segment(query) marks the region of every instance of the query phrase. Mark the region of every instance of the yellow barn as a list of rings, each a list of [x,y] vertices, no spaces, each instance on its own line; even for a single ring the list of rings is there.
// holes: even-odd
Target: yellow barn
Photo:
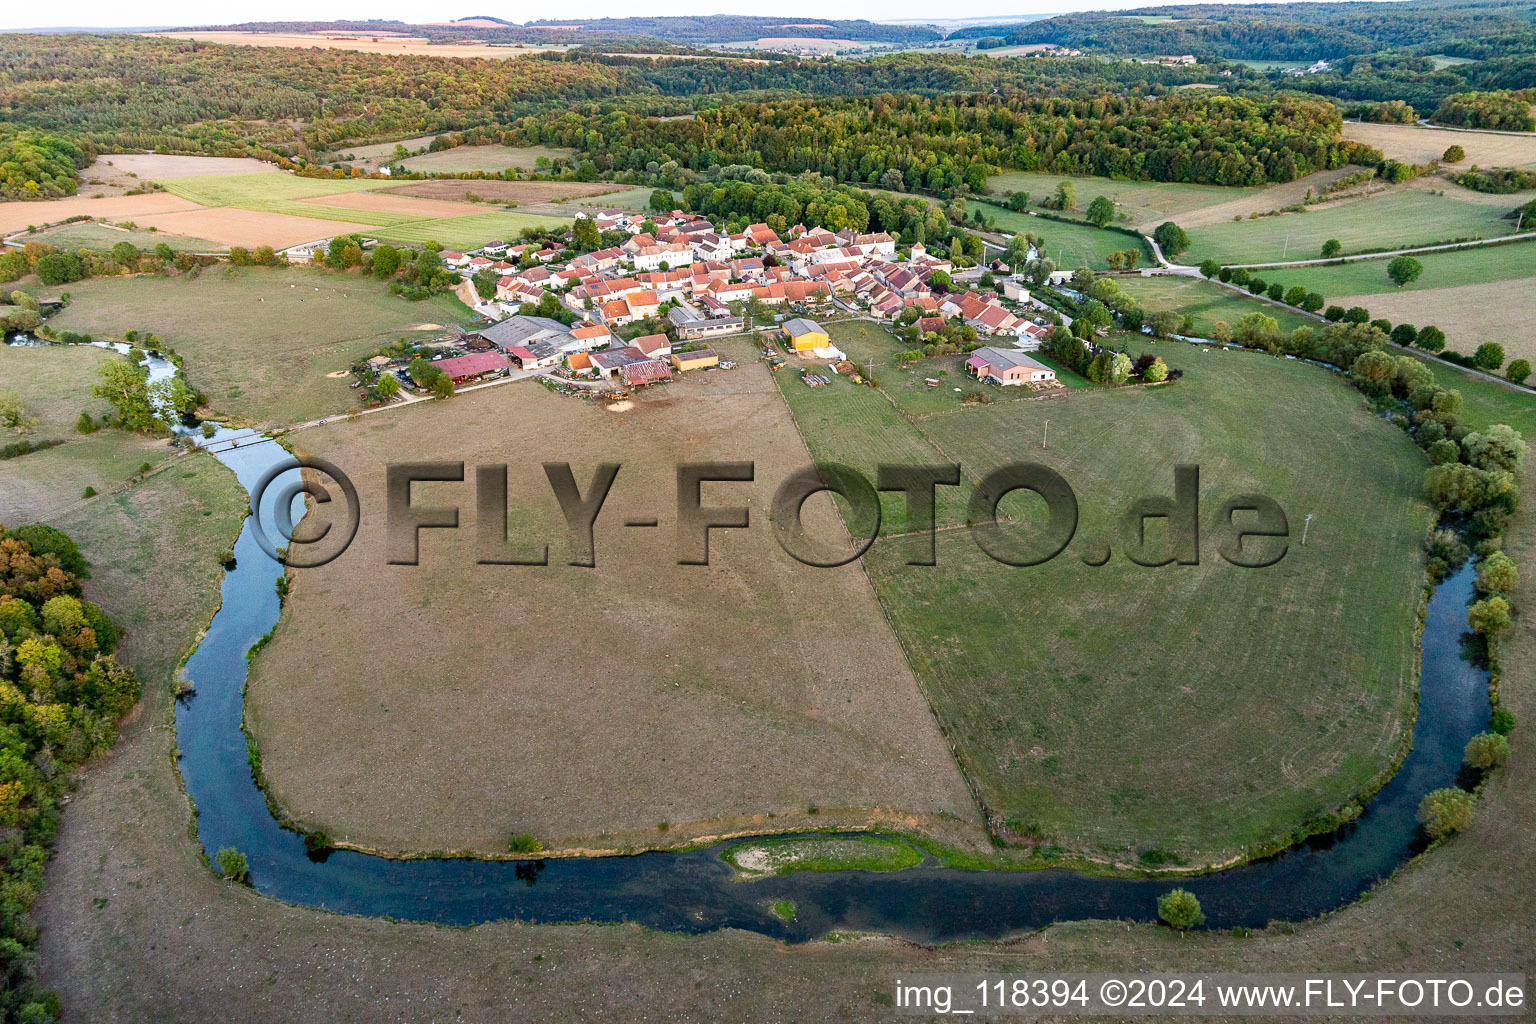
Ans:
[[[793,348],[798,351],[828,347],[830,343],[829,336],[823,327],[815,322],[805,318],[794,318],[781,325],[785,336],[791,343]]]

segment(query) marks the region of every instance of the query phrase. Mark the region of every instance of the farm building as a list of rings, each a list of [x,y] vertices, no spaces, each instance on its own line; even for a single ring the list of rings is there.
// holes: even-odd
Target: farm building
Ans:
[[[590,353],[591,366],[603,377],[612,377],[620,368],[639,362],[653,361],[634,346],[624,346]]]
[[[744,318],[733,316],[718,316],[707,319],[697,317],[686,307],[676,306],[668,312],[668,319],[673,325],[680,340],[694,340],[715,335],[739,333],[744,329]]]
[[[979,380],[990,380],[1005,386],[1055,381],[1055,371],[1023,352],[984,346],[976,350],[966,359],[965,367]]]
[[[711,349],[700,349],[693,351],[672,353],[670,359],[673,368],[680,372],[719,366],[719,355]]]
[[[644,359],[639,361],[628,363],[618,368],[618,373],[626,383],[633,387],[669,379],[670,371],[666,363],[655,359]]]
[[[456,385],[475,378],[507,370],[509,366],[507,359],[499,352],[492,351],[436,360],[432,365],[450,378]]]
[[[796,351],[828,347],[829,337],[826,331],[814,321],[804,318],[795,318],[785,322],[782,327],[785,336]]]

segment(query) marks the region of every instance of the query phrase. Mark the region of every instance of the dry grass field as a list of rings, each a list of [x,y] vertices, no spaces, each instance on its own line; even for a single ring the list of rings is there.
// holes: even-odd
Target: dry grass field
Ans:
[[[488,201],[512,201],[525,204],[556,201],[602,195],[624,190],[626,186],[602,183],[539,181],[464,180],[450,179],[410,182],[382,190],[386,193],[437,200],[463,200],[466,195],[473,193]]]
[[[142,224],[147,222],[144,218],[153,215],[202,210],[198,204],[169,193],[110,196],[98,199],[77,197],[64,199],[0,203],[0,234],[9,234],[24,230],[30,226],[57,223],[71,217],[83,215],[114,220],[133,220]]]
[[[278,33],[208,30],[143,33],[163,38],[189,40],[214,44],[317,49],[340,49],[371,53],[420,55],[461,58],[508,59],[531,53],[564,49],[562,45],[517,44],[499,45],[471,42],[463,43],[433,44],[425,37],[395,35],[388,33],[361,33],[354,35],[338,33]]]
[[[73,303],[50,321],[56,329],[89,332],[105,339],[131,329],[153,332],[186,360],[184,370],[191,383],[208,394],[213,409],[249,423],[284,425],[344,411],[358,400],[347,380],[327,377],[402,336],[420,337],[419,328],[451,323],[468,311],[449,295],[415,304],[387,294],[380,282],[297,267],[283,269],[218,267],[191,277],[98,278],[70,284]]]
[[[1328,300],[1347,307],[1358,305],[1367,308],[1373,317],[1385,317],[1394,323],[1435,324],[1445,332],[1448,348],[1470,355],[1482,342],[1495,341],[1503,345],[1508,360],[1520,358],[1536,361],[1536,331],[1531,325],[1536,322],[1536,277],[1512,280],[1351,296]]]
[[[103,155],[79,173],[78,193],[82,196],[118,196],[149,181],[208,175],[217,175],[275,170],[273,166],[253,159],[152,154],[119,154]]]
[[[1388,157],[1415,164],[1438,160],[1451,145],[1460,145],[1466,153],[1465,161],[1447,166],[1460,171],[1476,163],[1484,167],[1503,166],[1536,167],[1536,134],[1526,134],[1462,131],[1430,128],[1418,125],[1394,125],[1346,121],[1343,126],[1344,137],[1377,147]]]
[[[810,462],[766,368],[752,361],[733,371],[703,374],[638,397],[622,412],[551,394],[531,381],[295,434],[295,447],[344,467],[364,495],[382,494],[385,463],[438,459],[513,463],[510,475],[515,536],[551,543],[550,567],[475,565],[473,484],[417,486],[418,502],[458,501],[462,531],[423,534],[419,567],[385,565],[384,516],[366,507],[357,539],[342,558],[320,569],[299,573],[275,638],[255,661],[246,712],[273,794],[290,815],[345,842],[391,849],[505,851],[508,834],[529,831],[553,849],[675,845],[692,836],[790,827],[891,826],[947,832],[970,820],[970,842],[979,840],[974,805],[859,566],[818,570],[790,560],[773,539],[766,509],[780,480]],[[706,504],[749,503],[752,529],[714,534],[709,567],[677,565],[674,463],[727,459],[756,460],[756,483],[705,485]],[[597,569],[569,567],[563,520],[538,462],[569,459],[583,489],[596,462],[623,464],[596,529]],[[814,521],[831,534],[842,531],[828,500]],[[660,517],[660,529],[639,531],[623,524],[641,515]],[[532,782],[530,764],[549,784]]]
[[[281,248],[352,232],[369,233],[373,228],[368,224],[228,207],[198,208],[134,217],[139,226],[151,226],[161,231],[209,239],[225,246],[257,247],[263,245]]]
[[[86,436],[75,431],[75,421],[83,410],[98,418],[110,410],[108,403],[91,395],[100,364],[121,357],[104,349],[87,346],[20,347],[0,345],[0,391],[18,394],[38,424],[20,439],[35,441],[62,440],[65,444],[0,461],[0,523],[12,524],[50,517],[80,502],[87,485],[105,494],[127,483],[143,463],[157,464],[172,451],[160,437],[105,429]],[[19,439],[7,431],[0,433],[0,444]]]

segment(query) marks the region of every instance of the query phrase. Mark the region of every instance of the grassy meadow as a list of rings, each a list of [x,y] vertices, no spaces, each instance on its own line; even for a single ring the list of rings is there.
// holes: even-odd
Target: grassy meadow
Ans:
[[[1536,275],[1536,244],[1526,242],[1416,255],[1424,269],[1420,278],[1400,290],[1387,275],[1388,259],[1355,261],[1336,265],[1307,267],[1283,267],[1259,273],[1268,280],[1280,280],[1288,286],[1301,285],[1327,296],[1426,290],[1527,278]]]
[[[1172,276],[1162,276],[1147,278],[1130,276],[1115,278],[1121,290],[1135,297],[1146,311],[1153,312],[1168,310],[1194,314],[1196,333],[1206,336],[1216,321],[1224,321],[1232,326],[1247,313],[1260,312],[1275,319],[1282,330],[1289,332],[1299,326],[1316,325],[1316,321],[1281,306],[1275,305],[1199,278]],[[1292,284],[1288,274],[1278,271],[1273,278],[1266,276],[1265,280],[1279,280],[1288,285]]]
[[[1436,194],[1425,190],[1400,188],[1326,206],[1311,207],[1305,212],[1199,226],[1188,229],[1191,249],[1180,257],[1187,263],[1198,263],[1208,258],[1232,265],[1318,258],[1323,243],[1331,238],[1340,241],[1345,255],[1375,249],[1401,248],[1471,238],[1491,238],[1513,233],[1514,221],[1502,218],[1517,205],[1512,198],[1507,207]]]
[[[902,387],[888,389],[891,400],[862,389],[808,389],[781,371],[780,384],[813,453],[872,473],[877,463],[919,457],[960,461],[966,482],[1007,461],[1040,460],[1064,475],[1078,493],[1082,519],[1073,546],[1045,567],[1013,568],[991,561],[963,529],[939,532],[937,568],[907,567],[901,541],[879,541],[867,559],[877,591],[988,813],[1049,842],[1120,860],[1158,848],[1203,864],[1271,839],[1354,795],[1391,761],[1412,711],[1412,623],[1420,581],[1418,547],[1429,517],[1418,496],[1424,458],[1399,433],[1368,417],[1348,385],[1322,369],[1249,353],[1204,353],[1183,343],[1139,344],[1186,371],[1184,380],[1168,388],[1082,392],[1060,398],[923,412]],[[1239,569],[1218,558],[1210,519],[1199,566],[1146,569],[1126,561],[1116,529],[1119,511],[1136,495],[1171,493],[1174,463],[1200,464],[1205,518],[1232,493],[1259,491],[1279,500],[1295,527],[1304,511],[1319,514],[1308,548],[1292,543],[1283,561],[1267,570]],[[940,524],[963,522],[960,490],[941,487]],[[1032,505],[1014,497],[1002,506],[1021,529],[1034,520]],[[1091,569],[1080,559],[1107,541],[1116,553],[1107,566]],[[1048,419],[1050,449],[1038,447]]]
[[[20,436],[5,432],[5,444],[15,440],[45,441],[60,440],[63,444],[0,461],[0,523],[11,524],[45,519],[82,501],[86,486],[104,494],[126,485],[145,462],[156,466],[174,451],[159,437],[106,429],[87,435],[75,431],[76,418],[85,410],[97,419],[111,410],[109,404],[91,394],[102,364],[121,357],[107,350],[88,346],[21,347],[0,345],[0,391],[20,396],[29,415],[37,420],[36,426]]]
[[[1176,219],[1179,214],[1260,193],[1262,189],[1255,187],[1226,187],[1214,185],[1116,180],[1108,178],[1072,176],[1031,172],[1009,172],[988,178],[987,188],[993,193],[1028,192],[1032,202],[1037,203],[1052,195],[1061,181],[1070,181],[1076,188],[1078,209],[1083,210],[1099,195],[1108,196],[1117,203],[1117,213],[1124,213],[1128,219],[1118,222],[1127,227]]]
[[[195,276],[168,278],[99,278],[68,285],[72,304],[50,320],[53,328],[110,337],[131,329],[154,333],[185,359],[184,373],[192,384],[207,393],[213,410],[255,424],[285,424],[341,412],[357,402],[347,378],[328,378],[329,373],[346,370],[357,359],[398,338],[423,336],[467,317],[467,309],[450,294],[415,303],[388,294],[382,281],[295,267],[282,269],[213,267]]]
[[[1142,265],[1150,263],[1150,251],[1143,242],[1117,231],[1099,229],[1085,223],[1069,223],[1008,210],[1001,207],[971,200],[967,211],[973,213],[978,209],[1003,232],[1034,232],[1044,239],[1044,255],[1056,261],[1059,267],[1069,269],[1084,266],[1100,270],[1107,266],[1106,258],[1109,253],[1129,249],[1142,249]]]
[[[75,222],[38,234],[37,240],[64,249],[86,248],[104,251],[125,240],[141,250],[153,250],[158,244],[165,244],[177,251],[207,253],[224,251],[227,247],[213,241],[165,232],[125,229],[94,222]]]

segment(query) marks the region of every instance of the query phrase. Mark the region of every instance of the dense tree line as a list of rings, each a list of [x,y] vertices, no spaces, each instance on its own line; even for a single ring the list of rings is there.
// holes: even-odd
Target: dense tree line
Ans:
[[[226,30],[346,33],[392,32],[419,33],[425,29],[432,39],[472,38],[477,40],[575,43],[621,39],[641,39],[700,44],[737,42],[767,37],[844,39],[901,44],[940,40],[941,34],[931,26],[878,23],[865,20],[792,19],[738,15],[717,15],[696,17],[637,17],[586,19],[563,18],[535,20],[522,25],[485,16],[463,19],[476,24],[413,25],[398,21],[309,21],[255,22],[217,26]],[[501,22],[495,27],[478,24],[486,21]]]
[[[745,164],[792,174],[811,170],[845,182],[942,191],[964,184],[977,189],[991,167],[1133,179],[1247,185],[1290,180],[1356,159],[1378,163],[1380,154],[1339,137],[1341,118],[1332,104],[1289,97],[1260,101],[1236,97],[1180,94],[1159,99],[1105,96],[1088,99],[977,96],[936,98],[906,95],[726,104],[699,112],[695,118],[659,122],[619,110],[595,119],[576,112],[524,119],[508,136],[519,144],[569,146],[588,152],[603,170],[641,170],[671,162],[694,171],[726,164]]]
[[[0,197],[11,199],[51,198],[76,194],[76,171],[89,165],[95,158],[95,149],[52,133],[24,130],[11,133],[0,133]]]
[[[1435,123],[1459,127],[1529,132],[1536,129],[1536,118],[1532,114],[1532,103],[1536,101],[1536,88],[1516,91],[1464,92],[1450,95],[1443,100],[1431,118]]]
[[[38,930],[29,911],[44,882],[43,868],[61,822],[60,798],[71,788],[75,767],[115,742],[115,723],[138,701],[139,683],[132,670],[117,664],[112,655],[120,632],[101,609],[82,597],[82,580],[89,577],[88,566],[72,539],[47,526],[0,527],[0,972],[0,1020],[47,1023],[58,1016],[58,998],[36,986],[31,961]]]
[[[900,54],[868,61],[694,59],[655,61],[576,50],[499,60],[235,46],[132,36],[0,34],[0,120],[89,139],[103,149],[312,157],[346,143],[498,126],[540,111],[559,109],[595,117],[601,104],[663,114],[683,113],[730,93],[863,95],[892,90],[930,94],[976,91],[1041,95],[1086,95],[1097,91],[1167,89],[1202,77],[1190,70],[1101,61],[995,61],[952,54]]]
[[[1045,42],[1124,53],[1193,54],[1248,59],[1309,60],[1395,48],[1414,48],[1421,53],[1446,53],[1477,59],[1503,54],[1536,52],[1536,24],[1529,5],[1512,0],[1469,3],[1464,0],[1410,0],[1395,3],[1223,4],[1181,5],[1111,13],[1072,14],[1007,28],[993,25],[959,30],[952,35],[966,37],[1003,35],[1010,42]],[[1126,14],[1169,16],[1172,22],[1144,23]]]

